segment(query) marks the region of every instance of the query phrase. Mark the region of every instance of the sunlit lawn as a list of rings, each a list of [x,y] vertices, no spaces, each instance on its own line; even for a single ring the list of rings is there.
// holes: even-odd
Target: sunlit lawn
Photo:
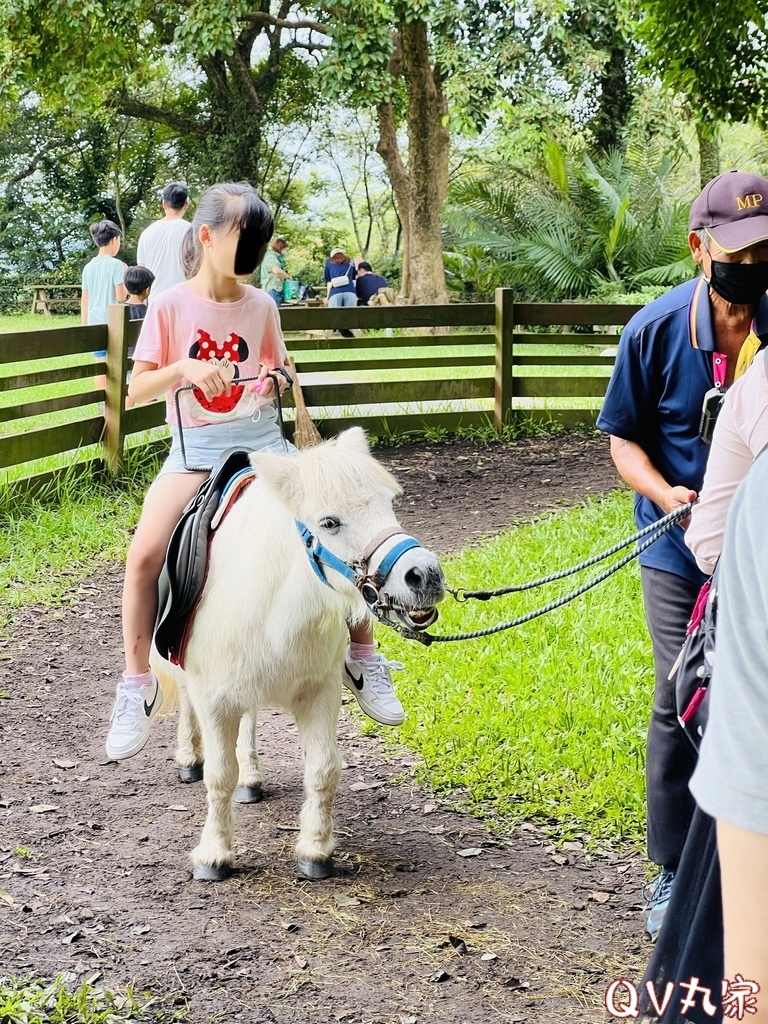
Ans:
[[[644,819],[644,741],[652,689],[650,646],[644,624],[637,569],[625,567],[605,583],[566,606],[509,631],[487,638],[422,647],[379,626],[378,635],[387,655],[405,662],[405,670],[397,688],[408,714],[399,736],[423,756],[425,775],[438,790],[455,795],[472,808],[507,823],[531,817],[549,823],[561,839],[583,832],[593,837],[641,839]],[[632,533],[632,496],[624,491],[510,530],[443,563],[452,586],[488,587],[528,580],[568,567]],[[474,630],[515,617],[569,591],[598,570],[544,588],[491,601],[458,604],[448,597],[431,632],[446,634]]]

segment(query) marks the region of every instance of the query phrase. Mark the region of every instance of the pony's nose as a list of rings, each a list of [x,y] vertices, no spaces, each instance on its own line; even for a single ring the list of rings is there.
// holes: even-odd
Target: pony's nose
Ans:
[[[419,567],[411,567],[405,574],[405,583],[410,589],[417,590],[423,589],[426,579],[426,575]]]
[[[444,597],[444,582],[441,569],[436,558],[432,557],[429,561],[422,560],[414,562],[404,573],[403,580],[411,594],[423,601],[438,603]]]

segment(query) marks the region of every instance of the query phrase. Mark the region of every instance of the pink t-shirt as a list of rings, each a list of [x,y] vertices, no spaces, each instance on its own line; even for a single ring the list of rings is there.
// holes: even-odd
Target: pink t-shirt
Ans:
[[[746,474],[754,459],[768,443],[768,381],[766,377],[764,352],[759,352],[749,368],[729,389],[718,417],[699,502],[692,510],[691,522],[685,534],[686,543],[694,555],[700,569],[707,574],[712,573],[721,551],[727,514],[738,485]]]
[[[185,358],[214,362],[224,368],[230,380],[258,375],[261,363],[271,367],[283,366],[286,356],[277,306],[267,293],[245,284],[243,297],[235,302],[223,303],[201,298],[184,282],[165,291],[149,307],[133,357],[135,361],[154,363],[160,368]],[[250,416],[254,411],[254,397],[247,387],[233,384],[230,395],[221,395],[208,402],[198,388],[181,394],[182,426],[193,427]],[[182,379],[166,392],[167,421],[176,426],[174,395],[175,388],[192,382]]]

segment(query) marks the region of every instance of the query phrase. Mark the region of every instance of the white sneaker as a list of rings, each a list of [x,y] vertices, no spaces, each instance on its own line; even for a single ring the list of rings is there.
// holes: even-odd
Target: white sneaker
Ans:
[[[123,680],[117,684],[116,702],[111,715],[111,726],[106,742],[106,754],[112,760],[125,759],[138,753],[145,745],[149,737],[150,721],[161,707],[163,702],[163,691],[153,673],[150,683],[138,688],[128,684]]]
[[[353,658],[348,647],[346,652],[345,661],[344,683],[354,695],[363,711],[370,717],[381,724],[389,726],[399,726],[404,720],[405,714],[402,706],[394,692],[391,674],[391,670],[401,671],[404,667],[402,663],[388,660],[382,655],[377,653],[365,658]]]

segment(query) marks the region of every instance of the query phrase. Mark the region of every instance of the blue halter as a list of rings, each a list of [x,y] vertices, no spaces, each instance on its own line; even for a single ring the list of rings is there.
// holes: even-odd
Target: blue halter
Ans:
[[[357,585],[358,575],[350,565],[340,559],[326,548],[322,544],[312,533],[306,525],[298,520],[294,520],[305,548],[311,567],[322,583],[333,589],[324,572],[323,565],[338,572],[353,584]]]
[[[335,570],[359,589],[369,609],[378,617],[379,590],[400,558],[408,551],[421,546],[413,537],[405,536],[386,554],[375,573],[371,576],[367,573],[368,563],[384,539],[352,567],[328,550],[303,522],[294,520],[301,538],[312,569],[323,584],[333,590],[325,572],[326,568]]]

